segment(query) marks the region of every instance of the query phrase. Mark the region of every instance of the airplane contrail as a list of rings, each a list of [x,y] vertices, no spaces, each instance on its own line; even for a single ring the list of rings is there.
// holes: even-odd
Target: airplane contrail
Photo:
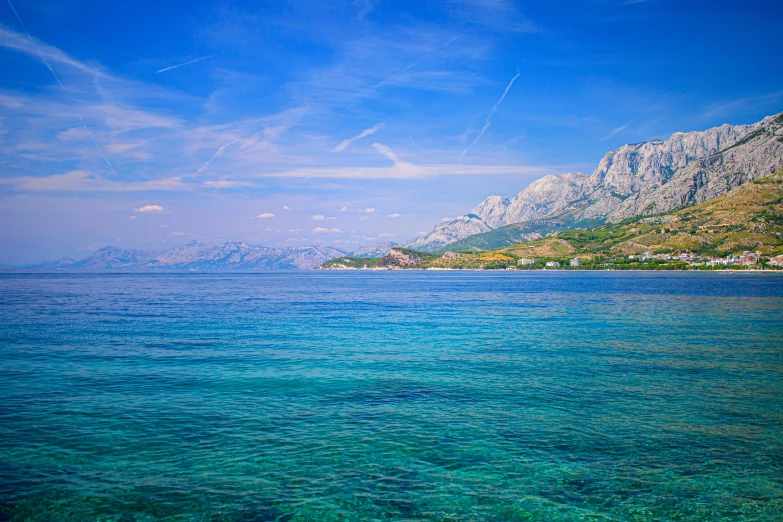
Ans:
[[[512,78],[501,96],[492,107],[488,115],[484,125],[479,133],[473,141],[467,148],[463,150],[460,156],[460,162],[461,164],[467,152],[479,141],[486,131],[490,127],[492,118],[500,105],[501,104],[513,85],[516,79],[520,76],[519,70],[516,75]]]
[[[201,61],[212,57],[214,54],[209,55],[201,57],[179,64],[167,67],[161,69],[156,71],[156,74],[162,73],[174,69]]]
[[[336,147],[331,150],[331,152],[341,152],[350,146],[354,142],[368,136],[373,134],[384,127],[384,123],[379,123],[371,127],[364,130],[359,134],[350,138],[346,139],[339,143]]]
[[[56,81],[63,92],[67,93],[61,81],[51,66],[40,51],[36,42],[27,29],[11,0],[6,1],[13,12],[20,25],[30,39],[34,46],[39,57],[46,66]],[[116,175],[116,171],[114,170],[113,166],[101,150],[89,128],[87,126],[79,111],[74,108],[74,110],[81,122],[83,127],[89,136],[99,154],[107,164],[112,172]]]
[[[451,43],[459,38],[469,31],[473,27],[470,27],[461,33],[451,39],[426,55],[378,84],[373,88],[376,89],[382,86],[410,69],[414,67],[434,54],[438,52],[447,46]]]
[[[234,140],[223,145],[212,155],[210,159],[206,162],[197,170],[196,175],[200,174],[208,168],[211,164],[218,156],[222,155],[225,149],[234,144],[239,142],[238,140]]]

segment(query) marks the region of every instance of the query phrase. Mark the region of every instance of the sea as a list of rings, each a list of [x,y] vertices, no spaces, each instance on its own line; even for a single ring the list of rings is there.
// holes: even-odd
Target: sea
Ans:
[[[435,271],[214,273],[195,272],[87,273],[0,272],[0,520],[27,521],[748,521],[783,521],[783,275],[738,273]]]

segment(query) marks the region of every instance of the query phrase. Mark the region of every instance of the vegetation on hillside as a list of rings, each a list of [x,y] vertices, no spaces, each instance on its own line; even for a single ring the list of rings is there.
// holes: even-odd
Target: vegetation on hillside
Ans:
[[[704,267],[708,264],[666,257],[685,253],[706,260],[749,251],[771,258],[783,254],[783,170],[746,184],[710,201],[664,214],[637,217],[618,223],[578,229],[560,230],[555,222],[512,225],[474,236],[450,245],[438,254],[395,248],[384,258],[370,259],[345,257],[334,259],[322,265],[322,269],[370,269],[374,268],[463,269],[544,268],[547,262],[559,262],[562,268],[570,268],[569,260],[577,257],[581,260],[580,269],[632,268],[657,269],[676,269],[697,266]],[[537,229],[543,231],[547,225],[555,230],[544,237],[531,241],[508,244],[512,239]],[[535,260],[533,264],[518,264],[522,259]],[[642,258],[643,253],[654,254]]]

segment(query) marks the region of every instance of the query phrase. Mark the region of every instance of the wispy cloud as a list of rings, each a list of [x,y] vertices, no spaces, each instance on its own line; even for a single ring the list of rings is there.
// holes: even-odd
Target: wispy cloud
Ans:
[[[14,34],[0,27],[0,44],[20,50],[24,52],[29,52],[28,46],[31,45],[32,49],[48,69],[63,93],[67,93],[65,87],[47,59],[40,45],[32,36],[26,27],[14,6],[11,0],[7,0],[8,4],[29,40],[29,44],[13,46]],[[104,160],[112,173],[116,174],[113,165],[105,155],[98,144],[79,111],[74,108],[74,111],[101,158]],[[64,53],[59,52],[55,55],[59,57],[65,57]],[[74,60],[69,60],[74,63],[79,63]]]
[[[351,144],[363,138],[371,135],[383,128],[383,123],[379,123],[371,127],[364,130],[360,133],[350,138],[346,139],[339,143],[336,147],[332,149],[332,152],[341,152],[348,148]]]
[[[495,103],[488,114],[484,125],[479,133],[470,145],[462,151],[459,160],[461,164],[468,151],[475,145],[476,145],[481,138],[491,125],[491,121],[495,113],[505,98],[516,80],[520,76],[520,72],[516,72],[518,73],[512,78],[501,96]]]
[[[374,10],[376,6],[381,0],[354,0],[353,4],[357,12],[357,18],[360,20],[364,20],[365,17]]]
[[[0,184],[9,185],[20,191],[82,192],[144,192],[189,190],[188,186],[181,182],[180,178],[176,177],[145,181],[129,182],[122,182],[110,180],[88,171],[80,170],[74,170],[66,173],[40,177],[26,176],[7,178],[0,178]]]
[[[262,213],[256,216],[256,218],[261,219],[265,219],[274,218],[275,216],[275,214],[266,212],[268,213]]]
[[[387,215],[388,218],[396,218],[401,217],[401,214],[397,213],[395,213]]]
[[[206,56],[200,57],[186,62],[166,67],[156,71],[156,74],[159,74],[165,72],[185,66],[199,62],[206,59],[210,58],[215,55],[208,55]]]
[[[229,180],[221,179],[223,180],[215,180],[205,181],[200,184],[206,188],[221,189],[229,189],[251,187],[255,186],[253,183],[245,181]]]
[[[765,111],[780,111],[780,104],[783,99],[783,90],[776,91],[764,94],[741,97],[733,100],[709,105],[704,111],[703,116],[708,118],[725,117],[746,112],[762,110]]]
[[[420,165],[409,163],[400,162],[388,167],[327,167],[303,168],[258,174],[257,177],[302,178],[308,178],[319,179],[323,178],[344,179],[410,179],[446,176],[481,176],[504,175],[524,175],[528,177],[542,176],[562,172],[565,167],[559,166],[488,165],[437,164],[431,165]],[[341,210],[345,212],[351,209]]]
[[[629,126],[634,120],[630,120],[629,122],[614,129],[611,132],[601,139],[601,141],[604,141],[609,139],[620,133],[628,128]]]

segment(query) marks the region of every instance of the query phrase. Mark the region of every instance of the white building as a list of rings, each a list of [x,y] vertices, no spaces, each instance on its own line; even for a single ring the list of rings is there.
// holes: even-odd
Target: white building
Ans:
[[[522,258],[517,261],[517,265],[520,266],[532,265],[535,264],[536,260],[527,258]]]
[[[577,258],[575,258],[570,260],[570,266],[575,267],[581,266],[581,259]]]
[[[550,261],[546,263],[546,267],[551,268],[558,268],[561,266],[559,262],[554,261]]]

